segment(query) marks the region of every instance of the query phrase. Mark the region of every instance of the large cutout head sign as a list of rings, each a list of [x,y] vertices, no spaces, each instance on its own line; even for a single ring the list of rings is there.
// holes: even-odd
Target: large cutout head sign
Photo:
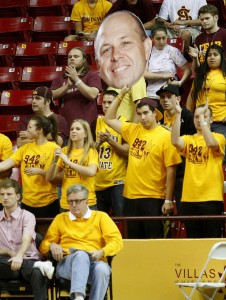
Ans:
[[[122,89],[121,88],[126,85],[130,87],[140,79],[144,72],[151,50],[151,46],[152,44],[150,39],[146,34],[145,30],[142,23],[139,18],[132,13],[127,11],[119,11],[108,16],[102,23],[98,31],[95,41],[95,53],[100,72],[100,75],[104,82],[109,86]]]

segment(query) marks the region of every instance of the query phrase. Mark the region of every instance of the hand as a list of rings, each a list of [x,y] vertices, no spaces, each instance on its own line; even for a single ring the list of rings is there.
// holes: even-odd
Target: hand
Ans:
[[[90,252],[91,254],[91,260],[99,260],[104,256],[104,252],[101,248],[101,250],[95,250]]]
[[[179,34],[181,30],[179,25],[174,25],[172,22],[171,25],[170,23],[168,27],[173,30],[177,33]]]
[[[173,212],[174,207],[173,203],[164,203],[162,207],[162,211],[163,215],[165,215],[169,214]]]
[[[12,250],[8,250],[7,252],[8,256],[12,258],[12,257],[16,256],[16,252]]]
[[[21,256],[17,255],[13,257],[8,260],[8,262],[11,262],[11,269],[12,271],[16,271],[20,270],[23,260],[23,258]]]
[[[64,249],[59,245],[55,243],[51,243],[50,246],[50,250],[54,259],[57,261],[59,261],[63,259],[63,254],[66,253],[66,250]]]
[[[127,85],[123,87],[120,91],[118,96],[121,98],[123,98],[128,91],[129,93],[130,87],[128,87]]]
[[[22,139],[30,139],[30,135],[28,131],[20,131],[19,133],[19,137]]]
[[[161,126],[171,132],[172,130],[172,128],[167,126],[163,124]]]
[[[198,55],[199,51],[196,45],[194,45],[194,47],[189,46],[188,54],[189,54],[191,58],[198,58]]]
[[[62,150],[61,148],[56,148],[54,152],[54,160],[56,160],[56,162],[59,158],[60,156],[61,158]]]
[[[173,81],[169,80],[168,83],[174,85],[178,87],[180,87],[180,82],[176,80],[171,80]]]
[[[172,100],[173,107],[175,110],[175,112],[179,114],[180,112],[181,114],[182,108],[180,107],[180,103],[177,97],[174,97]]]
[[[186,26],[185,22],[187,21],[185,20],[181,20],[177,19],[171,24],[175,25]]]
[[[171,73],[163,73],[162,75],[163,79],[165,79],[169,80],[174,79],[174,77],[175,75]]]
[[[44,171],[45,170],[43,170],[39,168],[25,168],[24,171],[25,174],[29,176],[40,175],[42,175]]]
[[[73,84],[75,84],[79,79],[77,71],[75,67],[70,66],[66,66],[65,73],[66,76],[70,79]]]
[[[98,141],[99,145],[100,145],[105,142],[107,141],[107,136],[105,132],[99,131],[98,134]]]

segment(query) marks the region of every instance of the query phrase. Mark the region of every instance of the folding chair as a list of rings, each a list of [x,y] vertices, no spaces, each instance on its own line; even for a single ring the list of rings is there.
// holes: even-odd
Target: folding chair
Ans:
[[[184,51],[184,40],[178,37],[174,37],[176,38],[168,38],[167,40],[167,44],[177,48],[178,49],[183,53]]]
[[[58,42],[64,40],[65,37],[71,34],[71,30],[73,27],[73,23],[70,19],[70,17],[62,16],[39,16],[35,18],[33,31],[32,36],[32,41],[56,41]]]
[[[0,104],[0,114],[6,114],[4,113],[11,114],[22,114],[20,115],[27,114],[31,114],[33,113],[31,105],[32,101],[32,90],[10,90],[6,91],[3,91],[1,95]]]
[[[0,1],[0,18],[19,17],[27,17],[28,15],[27,8],[29,4],[29,0],[3,0],[5,1]]]
[[[43,86],[42,85],[50,87],[51,84],[54,79],[59,77],[65,70],[65,66],[34,66],[30,67],[24,67],[23,70],[22,78],[19,84],[20,89],[34,89],[39,86]]]
[[[31,32],[33,28],[33,21],[34,21],[32,17],[28,16],[29,17],[24,17],[4,18],[0,18],[0,39],[1,43],[8,43],[13,42],[15,43],[25,41],[30,41],[31,39]]]
[[[214,259],[215,260],[226,260],[226,242],[218,242],[213,245],[208,255],[208,257],[198,278],[195,282],[179,282],[175,284],[179,287],[186,299],[191,300],[195,292],[196,291],[201,292],[200,293],[205,299],[212,300],[214,299],[216,294],[219,289],[225,287],[226,284],[223,281],[224,278],[226,273],[226,269],[223,265],[222,268],[222,272],[218,282],[202,282],[201,280],[204,275],[205,277],[205,272],[209,272],[207,270],[209,266],[210,261]],[[192,288],[190,294],[186,293],[185,288]],[[212,290],[212,294],[208,295],[205,290]]]
[[[22,68],[18,67],[0,67],[0,90],[5,90],[18,89],[18,84],[21,79],[22,75]]]
[[[14,43],[3,43],[5,44],[0,44],[0,66],[5,67],[3,66],[8,66],[12,67],[14,62],[14,57],[16,50],[16,44]]]
[[[14,59],[14,65],[23,67],[26,66],[36,66],[55,65],[56,63],[55,59],[56,57],[58,47],[58,43],[54,41],[49,41],[51,42],[23,42],[17,43],[16,51]]]
[[[64,5],[65,4],[66,4],[70,1],[68,0],[30,0],[29,8],[28,9],[29,15],[33,17],[34,18],[38,16],[64,16],[66,12]]]
[[[67,65],[67,56],[70,50],[75,47],[79,47],[83,49],[87,55],[88,63],[90,65],[94,65],[96,64],[95,57],[94,45],[94,41],[60,41],[59,44],[56,61],[57,65]]]

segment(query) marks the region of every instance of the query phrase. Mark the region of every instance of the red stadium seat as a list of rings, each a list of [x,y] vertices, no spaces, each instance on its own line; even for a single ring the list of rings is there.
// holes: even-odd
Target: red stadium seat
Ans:
[[[71,14],[74,4],[78,2],[80,0],[68,0],[68,2],[69,3],[65,4],[66,9],[67,7],[68,16],[71,16]]]
[[[33,22],[34,22],[33,18],[29,17],[15,17],[13,18],[0,18],[0,39],[1,43],[8,43],[13,42],[15,43],[25,41],[31,41],[31,32],[33,28]]]
[[[12,141],[17,139],[17,131],[18,125],[20,121],[21,117],[20,115],[0,115],[0,133],[2,133],[9,137]]]
[[[28,15],[27,8],[29,4],[30,1],[28,0],[4,0],[0,1],[0,18],[20,17],[27,17]]]
[[[178,37],[179,38],[174,37],[176,38],[168,38],[167,40],[167,44],[177,48],[183,53],[184,51],[184,40]]]
[[[27,42],[17,43],[16,51],[14,61],[14,65],[24,67],[24,66],[49,65],[55,65],[56,63],[55,59],[56,57],[58,47],[58,43],[56,42],[51,41],[49,42]]]
[[[69,3],[69,0],[30,0],[29,8],[28,9],[29,15],[33,17],[34,18],[38,16],[65,16],[67,12],[67,10],[65,6],[64,5]]]
[[[64,40],[64,38],[70,34],[71,34],[71,30],[73,27],[73,23],[74,22],[70,21],[70,17],[60,16],[38,16],[40,17],[36,17],[34,23],[34,27],[32,35],[32,41],[59,41],[57,42]]]
[[[18,67],[0,67],[0,90],[5,90],[18,89],[18,83],[21,79],[22,75],[22,68]]]
[[[88,63],[94,65],[96,64],[95,60],[94,41],[61,41],[59,44],[56,61],[57,66],[58,65],[66,65],[67,63],[67,56],[70,50],[75,47],[79,47],[83,49],[86,52],[88,60]]]
[[[42,85],[50,87],[52,81],[65,71],[65,67],[61,66],[34,66],[30,67],[24,67],[23,70],[22,78],[19,84],[21,90],[22,89],[34,89],[39,86],[43,86]]]
[[[3,91],[1,95],[0,104],[0,114],[21,114],[19,115],[27,114],[31,114],[32,112],[31,104],[32,102],[32,90],[9,90],[7,91]]]
[[[16,44],[14,43],[7,43],[3,44],[0,44],[0,66],[13,66],[13,60],[16,50]]]

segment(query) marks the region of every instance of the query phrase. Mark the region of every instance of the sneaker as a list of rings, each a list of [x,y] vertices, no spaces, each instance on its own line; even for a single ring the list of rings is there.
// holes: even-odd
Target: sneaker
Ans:
[[[48,279],[52,279],[54,272],[54,267],[53,267],[51,262],[49,261],[39,261],[35,262],[35,263],[33,267],[35,268],[39,268],[41,272],[43,275],[48,277]]]

